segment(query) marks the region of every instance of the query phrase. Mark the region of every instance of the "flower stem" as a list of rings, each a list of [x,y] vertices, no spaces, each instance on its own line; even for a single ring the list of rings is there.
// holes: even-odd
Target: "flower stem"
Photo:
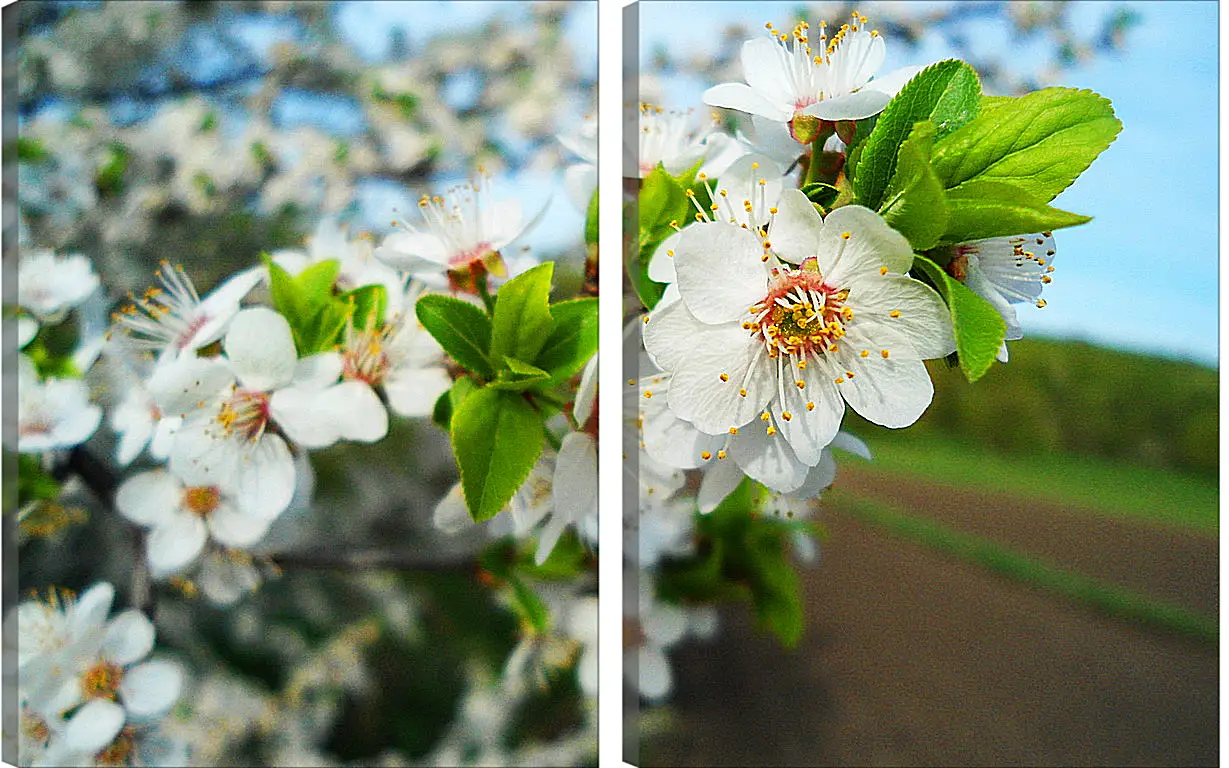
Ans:
[[[481,275],[475,275],[475,283],[476,289],[486,308],[488,314],[493,315],[495,302],[489,290],[486,274],[484,270]]]
[[[811,152],[807,172],[802,182],[802,187],[817,181],[829,181],[823,177],[821,170],[822,164],[821,159],[827,139],[835,133],[835,126],[831,123],[824,120],[811,145]]]

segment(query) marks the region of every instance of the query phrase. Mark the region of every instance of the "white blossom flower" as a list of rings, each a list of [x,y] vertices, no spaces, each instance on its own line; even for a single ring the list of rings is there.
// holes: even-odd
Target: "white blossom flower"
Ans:
[[[82,303],[99,288],[100,282],[88,258],[79,254],[75,254],[59,257],[50,248],[23,249],[18,268],[18,305],[41,321],[56,320],[66,311]]]
[[[654,310],[645,327],[645,348],[656,364],[671,376],[666,397],[670,411],[708,436],[746,437],[716,450],[732,450],[741,455],[738,464],[759,481],[784,492],[797,488],[806,477],[798,470],[815,466],[840,424],[847,403],[868,420],[891,428],[911,425],[930,403],[934,390],[922,360],[945,356],[955,349],[947,307],[932,289],[902,274],[912,265],[912,251],[906,240],[872,211],[855,205],[838,208],[824,220],[800,191],[785,191],[766,236],[722,222],[696,224],[682,230],[674,257],[680,300]],[[647,387],[642,395],[650,400],[658,393]]]
[[[150,529],[146,542],[146,552],[152,575],[157,579],[179,571],[194,562],[211,539],[225,547],[244,549],[258,542],[268,530],[271,520],[243,513],[231,494],[215,486],[188,486],[171,472],[159,469],[133,475],[122,483],[116,494],[116,507],[121,514],[133,522]]]
[[[113,315],[113,330],[118,331],[136,348],[149,351],[159,363],[190,355],[222,337],[231,321],[240,310],[240,302],[264,277],[263,269],[258,267],[245,270],[229,278],[202,300],[198,295],[192,282],[180,265],[173,266],[164,261],[155,273],[162,287],[149,287],[141,298],[133,297],[132,302]]]
[[[82,749],[82,743],[73,744],[66,739],[52,742],[42,759],[36,766],[81,766],[101,768],[115,766],[131,766],[135,768],[176,768],[190,764],[187,743],[169,735],[161,723],[125,724],[111,741],[98,749]]]
[[[757,115],[782,123],[789,123],[803,115],[830,121],[862,119],[879,113],[907,81],[919,71],[919,67],[903,68],[880,78],[873,78],[886,56],[886,46],[878,31],[865,29],[866,19],[855,12],[850,24],[845,24],[828,40],[825,22],[821,20],[818,45],[812,50],[809,25],[802,21],[789,33],[777,31],[770,23],[766,25],[769,36],[745,41],[740,54],[746,83],[724,83],[708,89],[703,96],[704,103]]]
[[[638,144],[633,165],[637,169],[633,177],[646,178],[661,164],[667,173],[677,176],[691,169],[703,161],[699,171],[712,176],[721,175],[733,160],[745,153],[734,140],[717,130],[717,122],[711,119],[707,126],[698,126],[691,110],[685,112],[667,111],[646,103],[641,105]]]
[[[586,211],[597,184],[597,141],[598,131],[597,120],[592,116],[586,116],[578,129],[574,132],[556,135],[556,139],[570,152],[580,158],[581,162],[570,165],[564,171],[565,185],[571,199],[580,210]]]
[[[654,592],[653,580],[649,572],[641,572],[637,580],[637,591],[625,589],[624,624],[623,638],[625,679],[650,703],[659,703],[667,697],[673,688],[673,674],[665,651],[687,635],[688,621],[684,609],[658,600]]]
[[[263,580],[250,555],[242,551],[219,548],[205,552],[195,576],[195,584],[210,602],[220,607],[229,607],[257,589]]]
[[[384,392],[393,411],[405,417],[425,417],[431,414],[436,400],[453,385],[446,366],[446,356],[439,344],[421,325],[413,315],[413,307],[423,286],[417,284],[410,287],[402,304],[405,310],[393,316],[389,322],[358,329],[352,324],[347,327],[345,340],[341,350],[343,380],[359,383]],[[387,421],[379,433],[381,438],[387,429]]]
[[[343,439],[369,440],[387,424],[387,413],[371,389],[360,382],[338,382],[343,365],[338,353],[322,353],[298,360],[288,321],[277,313],[264,307],[242,310],[234,319],[224,341],[225,357],[208,359],[186,358],[156,370],[149,387],[163,413],[185,417],[174,436],[169,467],[189,485],[215,486],[237,494],[246,512],[271,519],[288,506],[295,487],[295,470],[287,440],[305,448],[323,448]]]
[[[40,721],[50,735],[42,758],[70,755],[95,755],[113,741],[126,723],[136,725],[151,722],[166,713],[179,695],[184,677],[178,664],[163,660],[145,660],[154,644],[154,627],[144,615],[132,608],[107,621],[113,593],[109,584],[99,584],[87,591],[79,601],[58,601],[41,608],[34,602],[18,607],[20,633],[32,640],[33,655],[28,655],[20,674],[40,679],[40,694],[27,702],[27,723],[34,727]],[[47,764],[61,764],[58,758]]]
[[[395,269],[423,279],[447,273],[453,288],[466,286],[467,275],[478,269],[502,278],[507,271],[500,251],[525,232],[520,202],[514,198],[491,202],[488,176],[480,175],[476,182],[452,188],[443,197],[423,195],[418,205],[425,225],[420,229],[404,221],[401,230],[387,236],[375,252],[375,257]]]
[[[23,453],[34,453],[71,447],[81,444],[91,437],[101,422],[102,408],[89,402],[89,390],[85,382],[78,379],[50,379],[42,381],[33,362],[23,354],[18,356],[17,449]]]
[[[1017,340],[1024,337],[1013,304],[1022,303],[1033,303],[1040,308],[1047,304],[1040,298],[1044,286],[1052,281],[1053,263],[1056,254],[1055,243],[1051,231],[1027,235],[995,238],[955,245],[952,259],[947,268],[950,273],[994,306],[1006,322],[1006,334],[997,356],[1001,362],[1008,362],[1006,341]]]

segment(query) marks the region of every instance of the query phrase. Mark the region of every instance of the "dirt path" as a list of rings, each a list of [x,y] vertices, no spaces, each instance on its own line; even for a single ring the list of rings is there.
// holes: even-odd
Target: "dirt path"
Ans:
[[[1013,496],[970,489],[959,489],[915,479],[878,473],[867,467],[850,462],[842,465],[838,480],[841,490],[882,501],[904,511],[911,511],[966,532],[980,535],[1069,569],[1215,616],[1219,615],[1219,588],[1218,541],[1215,537],[1129,519],[1098,516],[1085,510],[1071,510],[1051,502],[1021,500]]]
[[[672,703],[680,719],[671,736],[646,746],[644,765],[1031,765],[1215,765],[1218,758],[1218,654],[1215,648],[1118,621],[943,556],[921,545],[899,540],[841,514],[834,494],[827,518],[832,535],[819,566],[804,573],[807,631],[795,652],[783,652],[772,638],[754,629],[748,609],[737,607],[723,612],[723,629],[712,643],[687,645],[675,651],[677,690]],[[1094,539],[1084,530],[1085,548],[1104,547],[1103,563],[1140,558],[1135,543],[1115,548],[1116,538]],[[1033,528],[1036,510],[993,508],[1004,527]],[[1162,549],[1151,553],[1152,559],[1166,559]]]

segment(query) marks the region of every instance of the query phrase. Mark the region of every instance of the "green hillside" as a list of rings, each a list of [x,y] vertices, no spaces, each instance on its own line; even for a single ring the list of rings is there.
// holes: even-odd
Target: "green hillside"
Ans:
[[[1219,374],[1216,369],[1190,363],[1106,349],[1081,342],[1030,339],[1010,343],[1011,363],[995,366],[976,384],[968,383],[958,369],[950,368],[941,360],[929,363],[936,391],[933,404],[913,428],[897,432],[868,424],[851,412],[846,423],[849,430],[874,440],[882,432],[885,439],[916,441],[921,449],[929,437],[983,446],[1006,455],[1086,455],[1153,469],[1172,470],[1214,481],[1218,473]]]

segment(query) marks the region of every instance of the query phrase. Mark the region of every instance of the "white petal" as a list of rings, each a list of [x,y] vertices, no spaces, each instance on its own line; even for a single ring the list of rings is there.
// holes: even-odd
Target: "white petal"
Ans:
[[[270,414],[288,438],[297,445],[306,448],[320,448],[332,445],[340,438],[340,425],[335,414],[328,404],[329,394],[325,391],[319,391],[296,387],[287,387],[274,392],[269,403]]]
[[[745,331],[735,322],[720,326],[705,326],[705,331],[692,337],[694,348],[690,355],[675,371],[668,394],[668,404],[678,417],[691,421],[699,430],[716,435],[726,433],[732,427],[741,427],[756,418],[775,393],[775,378],[763,346],[747,336]]]
[[[261,518],[241,512],[235,505],[229,502],[223,502],[210,514],[207,523],[211,536],[221,544],[229,548],[247,548],[258,542],[267,532],[271,521],[266,518]]]
[[[535,563],[540,566],[548,559],[558,540],[567,526],[572,521],[566,517],[556,513],[542,530],[539,539],[538,547],[535,554]]]
[[[667,647],[681,640],[686,631],[687,625],[686,614],[680,607],[670,604],[654,601],[647,603],[642,602],[640,612],[641,628],[648,642],[659,647]]]
[[[861,439],[847,432],[842,431],[837,433],[830,446],[856,455],[869,461],[873,459],[869,446]]]
[[[114,589],[110,583],[102,582],[91,587],[80,596],[69,612],[69,629],[75,635],[81,635],[102,628],[107,616],[110,611],[114,597]]]
[[[819,460],[821,451],[832,439],[838,430],[846,408],[833,382],[836,376],[826,361],[811,359],[806,369],[799,370],[788,360],[779,358],[785,402],[778,398],[774,400],[772,410],[777,426],[785,436],[799,461],[813,467]],[[797,388],[796,381],[804,382],[805,388]],[[788,421],[784,416],[785,412],[790,414]]]
[[[747,85],[740,83],[725,83],[709,88],[703,95],[703,102],[707,105],[726,108],[764,117],[782,123],[788,122],[793,116],[793,110],[774,103]]]
[[[647,354],[654,365],[663,371],[672,372],[685,361],[695,346],[695,335],[704,333],[711,327],[696,320],[681,301],[660,304],[646,317],[648,321],[643,324],[643,341]]]
[[[188,485],[199,486],[233,487],[237,465],[247,446],[247,440],[241,437],[225,438],[215,436],[216,421],[214,412],[200,411],[185,419],[174,435],[170,455],[170,469]]]
[[[857,92],[823,100],[806,108],[803,113],[828,121],[851,120],[859,120],[882,112],[892,98],[888,94],[868,88]]]
[[[880,327],[851,332],[844,340],[837,359],[856,375],[839,385],[839,390],[850,406],[865,418],[880,425],[895,428],[908,426],[915,422],[927,408],[933,397],[933,386],[923,361],[909,355],[907,343],[894,345],[892,339],[900,340],[888,329]],[[886,359],[881,356],[882,349],[888,349],[890,356]],[[859,353],[864,349],[870,353],[864,359]],[[873,339],[879,344],[873,346],[867,339]]]
[[[90,754],[100,751],[118,735],[124,723],[125,709],[111,700],[96,699],[86,703],[68,720],[62,735],[65,745],[75,751]]]
[[[191,338],[185,341],[182,347],[184,351],[194,351],[212,343],[221,337],[238,311],[240,302],[249,292],[265,278],[265,267],[253,267],[234,275],[216,288],[204,298],[198,310],[198,315],[206,320]]]
[[[17,334],[20,350],[32,341],[39,331],[39,324],[37,320],[28,316],[22,315],[17,317]]]
[[[659,394],[650,399],[639,398],[643,418],[643,439],[645,451],[649,458],[671,467],[693,469],[706,465],[724,444],[727,435],[710,435],[697,429],[693,424],[677,417],[669,408],[664,397]],[[710,456],[709,460],[702,459],[702,454],[707,452]]]
[[[115,502],[117,510],[126,518],[140,525],[148,527],[156,525],[178,510],[183,500],[183,483],[170,472],[163,470],[155,470],[135,475],[126,480],[117,490]]]
[[[111,662],[123,666],[128,666],[145,657],[153,647],[155,631],[151,622],[137,609],[130,609],[123,612],[110,622],[107,628],[101,651],[104,657]]]
[[[341,376],[343,365],[341,356],[335,352],[322,352],[299,360],[296,364],[292,380],[292,386],[313,390],[322,389],[337,382]]]
[[[577,423],[583,427],[590,420],[596,400],[598,381],[598,356],[596,352],[585,365],[577,388],[573,409],[573,415]]]
[[[198,409],[202,404],[214,401],[220,393],[234,382],[234,377],[229,369],[221,360],[214,358],[182,358],[157,367],[148,382],[148,391],[164,415],[183,416]]]
[[[158,578],[177,572],[193,562],[203,549],[207,539],[206,527],[204,521],[196,515],[185,512],[173,514],[152,530],[147,540],[147,549],[151,573]]]
[[[703,514],[709,514],[734,490],[745,477],[744,473],[734,460],[730,458],[714,461],[703,475],[697,497],[699,511]]]
[[[374,252],[375,257],[391,267],[404,272],[440,272],[446,268],[448,261],[448,249],[442,240],[433,234],[416,232],[395,232],[385,238],[383,242]]]
[[[887,267],[889,273],[902,274],[912,266],[913,256],[912,248],[902,234],[893,229],[876,213],[862,206],[849,205],[835,209],[826,218],[820,246],[819,265],[828,282],[834,285],[844,284],[854,275],[865,273],[878,273],[882,267]],[[843,236],[847,231],[851,237],[846,240]]]
[[[296,474],[293,458],[284,440],[275,435],[265,434],[238,463],[237,481],[235,487],[240,506],[245,512],[267,519],[274,518],[287,508],[294,494]]]
[[[234,604],[244,595],[253,591],[260,583],[259,574],[250,562],[237,562],[215,554],[206,557],[200,570],[198,580],[202,591],[210,601],[217,605],[224,607]]]
[[[680,294],[688,309],[696,319],[706,323],[720,323],[745,317],[749,307],[764,298],[767,288],[767,272],[762,259],[764,252],[760,239],[749,231],[726,223],[715,222],[694,224],[682,230],[675,252],[674,260]]]
[[[640,694],[646,699],[652,701],[658,701],[667,697],[672,688],[672,674],[668,661],[662,649],[646,646],[638,650],[637,677],[636,683]]]
[[[872,273],[849,283],[849,298],[847,303],[855,310],[854,324],[860,322],[865,313],[873,314],[877,322],[887,325],[904,337],[922,360],[943,357],[956,350],[950,315],[946,306],[937,293],[927,285],[907,277],[889,274],[882,276]],[[897,317],[891,317],[892,312],[899,313]]]
[[[647,273],[650,279],[660,283],[673,283],[678,279],[674,263],[674,255],[677,249],[679,240],[684,231],[692,227],[673,233],[663,240],[651,258]]]
[[[875,77],[865,86],[865,90],[875,90],[885,93],[892,98],[914,77],[924,69],[927,65],[911,65],[903,67],[885,75]]]
[[[154,660],[136,666],[126,672],[120,684],[119,691],[124,707],[130,716],[139,719],[155,717],[168,711],[179,697],[183,682],[183,672],[177,664],[162,660]]]
[[[269,391],[288,384],[293,378],[298,359],[288,321],[280,314],[270,309],[259,307],[243,310],[235,316],[224,340],[224,350],[235,374],[247,389]]]
[[[339,431],[341,438],[360,442],[371,443],[383,439],[388,432],[388,414],[386,408],[369,385],[360,381],[347,381],[327,390],[325,404]]]
[[[758,420],[744,428],[730,442],[729,456],[753,479],[772,489],[783,493],[795,490],[804,482],[810,468],[798,460],[788,441],[780,432],[780,428],[771,417],[768,424]],[[777,433],[768,437],[766,429],[772,425]]]
[[[773,251],[779,256],[794,263],[801,263],[805,258],[816,256],[819,252],[821,237],[825,222],[814,206],[800,190],[792,189],[781,193],[778,209],[769,233]]]
[[[556,460],[552,486],[554,516],[574,523],[595,512],[597,508],[597,450],[593,436],[579,432],[571,432],[563,438]]]
[[[448,534],[455,534],[474,525],[464,498],[462,487],[458,482],[437,505],[433,514],[433,522],[436,528]]]
[[[788,495],[800,500],[811,500],[819,498],[823,490],[832,484],[836,475],[836,463],[831,451],[825,450],[819,462],[809,470],[803,484]]]
[[[790,74],[786,69],[782,46],[774,39],[764,36],[746,40],[741,47],[740,56],[745,80],[749,87],[771,102],[784,106],[793,102],[800,94],[794,94],[788,86],[791,81]]]
[[[445,369],[440,366],[418,370],[399,370],[383,383],[390,407],[398,414],[407,417],[424,417],[430,415],[438,398],[451,387],[452,382]]]

